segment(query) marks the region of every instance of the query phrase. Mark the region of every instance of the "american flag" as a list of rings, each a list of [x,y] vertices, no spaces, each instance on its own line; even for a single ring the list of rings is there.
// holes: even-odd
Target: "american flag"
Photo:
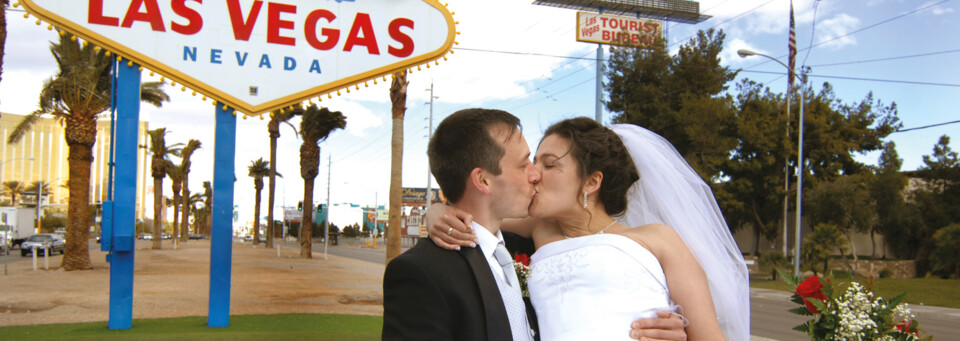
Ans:
[[[795,27],[794,12],[793,5],[791,0],[790,7],[789,32],[789,42],[788,46],[789,52],[789,60],[788,81],[788,85],[791,86],[794,84],[794,80],[795,76],[794,72],[795,68],[795,63],[797,52],[795,32]]]

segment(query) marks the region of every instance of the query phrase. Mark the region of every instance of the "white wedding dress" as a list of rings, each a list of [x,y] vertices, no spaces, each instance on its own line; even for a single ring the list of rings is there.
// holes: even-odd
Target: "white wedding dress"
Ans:
[[[648,250],[628,237],[611,234],[599,234],[554,242],[543,246],[533,255],[528,283],[532,303],[536,310],[542,340],[628,340],[631,322],[639,318],[654,317],[657,311],[673,307],[660,263]],[[728,341],[746,341],[750,339],[750,313],[749,282],[745,262],[715,200],[711,189],[666,139],[646,129],[631,124],[617,124],[610,127],[622,140],[633,160],[640,177],[627,193],[628,203],[625,214],[615,217],[623,225],[635,227],[656,223],[667,225],[674,229],[697,259],[706,274],[720,328]]]
[[[655,317],[656,311],[666,309],[671,305],[664,274],[657,258],[645,248],[630,238],[614,234],[598,234],[556,241],[543,246],[532,256],[528,285],[531,301],[537,313],[541,340],[548,341],[577,340],[629,340],[630,324],[640,318]]]

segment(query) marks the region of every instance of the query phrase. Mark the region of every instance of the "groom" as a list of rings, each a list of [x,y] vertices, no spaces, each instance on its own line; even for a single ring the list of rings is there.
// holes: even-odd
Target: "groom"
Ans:
[[[465,109],[452,114],[439,124],[428,146],[431,171],[451,205],[472,214],[474,218],[473,229],[479,240],[479,247],[451,251],[440,248],[428,239],[423,239],[414,247],[389,263],[384,274],[384,311],[383,340],[534,340],[532,327],[537,319],[524,305],[508,251],[504,250],[504,238],[499,229],[502,218],[524,217],[535,192],[533,185],[539,181],[539,174],[530,161],[530,150],[520,130],[520,120],[505,111],[481,109]]]
[[[511,254],[523,253],[534,254],[532,241],[499,230],[501,220],[505,218],[524,217],[534,193],[533,185],[540,181],[540,173],[531,165],[529,148],[520,131],[519,119],[504,111],[483,109],[467,109],[456,112],[441,122],[429,144],[430,167],[450,205],[470,214],[473,222],[471,227],[479,242],[479,247],[469,247],[451,251],[439,247],[429,238],[421,239],[416,246],[391,261],[384,274],[384,313],[383,340],[533,340],[530,331],[536,329],[536,315],[531,306],[518,301],[519,287],[510,259],[497,259],[497,247],[504,241]],[[685,339],[681,320],[663,315],[659,318],[634,321],[632,335],[657,335],[665,339]]]

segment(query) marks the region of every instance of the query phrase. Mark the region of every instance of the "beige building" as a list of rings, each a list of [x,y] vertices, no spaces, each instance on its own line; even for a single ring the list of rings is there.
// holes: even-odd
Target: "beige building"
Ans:
[[[26,187],[34,181],[44,181],[50,184],[50,197],[44,199],[44,206],[62,206],[65,210],[69,193],[68,189],[62,186],[66,184],[69,176],[68,159],[69,149],[64,139],[64,127],[53,117],[44,118],[34,124],[31,130],[18,143],[8,143],[9,135],[26,116],[22,115],[3,113],[0,120],[0,183],[7,181],[22,181]],[[99,203],[107,198],[108,164],[111,149],[110,128],[110,119],[104,119],[97,122],[97,136],[93,151],[94,160],[91,166],[90,193],[90,203]],[[144,181],[148,175],[146,166],[147,150],[140,147],[138,154],[137,196],[136,217],[144,218],[144,197],[152,193],[152,182]],[[147,122],[139,122],[138,145],[147,145]],[[30,195],[19,200],[22,204],[34,198]],[[9,200],[8,195],[2,200]]]

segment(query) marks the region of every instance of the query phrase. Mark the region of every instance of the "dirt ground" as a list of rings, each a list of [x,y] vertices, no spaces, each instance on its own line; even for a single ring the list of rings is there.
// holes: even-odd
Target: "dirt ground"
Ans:
[[[382,315],[382,277],[384,265],[330,255],[325,262],[314,248],[314,260],[299,259],[299,249],[282,248],[278,259],[276,249],[254,248],[249,244],[233,243],[233,252],[230,315],[293,313],[326,313],[372,315]],[[105,252],[90,249],[95,270],[67,272],[58,268],[62,255],[50,257],[50,270],[43,270],[43,259],[38,257],[39,271],[33,271],[30,260],[9,264],[6,277],[0,271],[0,326],[102,321],[107,321],[109,316],[109,270]],[[133,319],[193,316],[207,316],[208,310],[210,244],[208,240],[189,241],[175,250],[170,242],[165,240],[162,250],[150,250],[148,242],[136,242],[134,285]],[[9,257],[20,257],[13,252]]]

